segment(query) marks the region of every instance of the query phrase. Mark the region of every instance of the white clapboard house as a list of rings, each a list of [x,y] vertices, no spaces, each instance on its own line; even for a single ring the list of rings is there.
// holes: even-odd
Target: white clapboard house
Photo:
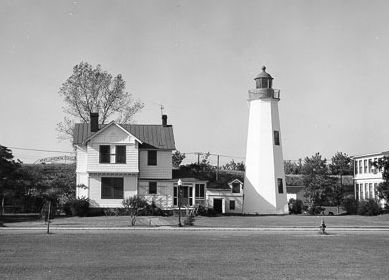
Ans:
[[[74,136],[74,144],[77,160],[77,185],[83,185],[87,188],[77,188],[77,197],[85,197],[90,199],[90,208],[112,208],[121,207],[123,199],[136,195],[144,197],[150,202],[154,201],[155,205],[163,209],[173,209],[177,207],[177,180],[172,178],[172,152],[175,148],[175,144],[172,125],[167,125],[167,115],[162,115],[162,125],[119,124],[114,121],[104,125],[98,124],[98,114],[91,113],[91,123],[80,123],[75,125]],[[188,181],[183,180],[182,192],[186,199],[186,205],[191,206],[205,200],[206,182]]]

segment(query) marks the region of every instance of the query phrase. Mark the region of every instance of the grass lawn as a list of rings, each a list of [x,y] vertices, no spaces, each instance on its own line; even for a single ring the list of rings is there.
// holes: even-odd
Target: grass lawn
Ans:
[[[389,272],[387,261],[389,257],[389,234],[380,232],[367,233],[363,232],[337,233],[322,235],[312,232],[283,233],[275,232],[224,232],[142,231],[59,231],[49,235],[32,230],[28,231],[16,231],[12,232],[8,231],[0,231],[0,263],[1,279],[144,279],[387,279]]]

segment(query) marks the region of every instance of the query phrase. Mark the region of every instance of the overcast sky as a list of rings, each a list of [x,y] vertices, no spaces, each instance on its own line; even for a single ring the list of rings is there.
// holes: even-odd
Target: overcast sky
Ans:
[[[319,152],[329,160],[338,150],[352,155],[389,150],[389,131],[387,123],[389,56],[389,1],[303,1],[184,1],[141,0],[137,1],[25,1],[0,1],[0,144],[10,147],[71,152],[72,147],[69,141],[59,142],[55,125],[63,119],[62,107],[64,103],[58,93],[60,87],[72,73],[73,66],[83,61],[95,65],[99,64],[112,75],[122,74],[128,91],[145,103],[144,110],[135,117],[138,124],[161,124],[160,104],[164,105],[164,113],[168,115],[168,123],[173,125],[177,149],[184,153],[199,152],[245,157],[248,118],[247,91],[255,86],[254,78],[265,64],[274,79],[273,87],[281,90],[281,100],[279,104],[284,159],[296,160]],[[56,156],[61,154],[12,149],[16,158],[28,163],[47,156]]]

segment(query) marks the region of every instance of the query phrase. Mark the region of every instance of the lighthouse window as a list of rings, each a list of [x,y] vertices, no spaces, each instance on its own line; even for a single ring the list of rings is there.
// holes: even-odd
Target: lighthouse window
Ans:
[[[274,145],[280,145],[279,131],[274,131]]]
[[[280,194],[283,193],[283,182],[282,178],[278,178],[277,180],[278,184],[278,191]]]

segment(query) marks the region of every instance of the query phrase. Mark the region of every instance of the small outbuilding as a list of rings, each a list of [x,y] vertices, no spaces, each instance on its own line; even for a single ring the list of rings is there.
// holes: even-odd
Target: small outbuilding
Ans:
[[[216,213],[225,214],[243,214],[243,182],[238,179],[235,179],[230,182],[224,187],[220,187],[214,188],[210,185],[207,189],[206,198],[207,196],[207,205],[209,208],[213,208]]]

